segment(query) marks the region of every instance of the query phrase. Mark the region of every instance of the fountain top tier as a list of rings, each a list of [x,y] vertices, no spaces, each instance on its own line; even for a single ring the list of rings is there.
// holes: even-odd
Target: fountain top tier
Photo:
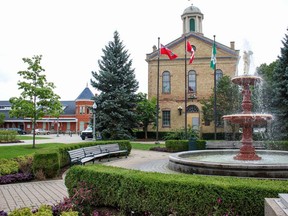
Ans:
[[[231,79],[232,82],[238,85],[243,86],[253,86],[257,83],[261,82],[262,78],[258,76],[248,75],[244,75],[240,76],[237,76]]]

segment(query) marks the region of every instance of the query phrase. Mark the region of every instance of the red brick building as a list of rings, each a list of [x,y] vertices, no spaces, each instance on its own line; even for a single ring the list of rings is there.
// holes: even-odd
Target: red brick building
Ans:
[[[63,112],[59,118],[52,116],[45,116],[41,119],[37,120],[36,128],[40,128],[51,131],[51,133],[58,131],[64,133],[71,131],[75,133],[79,132],[85,129],[90,122],[92,115],[92,106],[94,102],[93,99],[94,95],[87,86],[76,99],[72,101],[61,101],[63,108]],[[0,128],[20,128],[24,130],[29,133],[31,133],[32,127],[31,118],[11,118],[9,115],[9,110],[11,110],[11,105],[9,101],[0,101],[0,113],[5,113],[5,118],[4,123]]]

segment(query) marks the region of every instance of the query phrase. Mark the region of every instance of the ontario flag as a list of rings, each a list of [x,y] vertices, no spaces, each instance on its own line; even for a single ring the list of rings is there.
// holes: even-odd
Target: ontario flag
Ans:
[[[189,52],[191,54],[189,62],[189,64],[192,64],[195,57],[195,50],[194,50],[192,45],[191,45],[189,41],[187,41],[187,50],[186,48],[187,52]]]
[[[168,56],[170,60],[176,59],[178,56],[179,55],[174,54],[171,50],[167,48],[163,45],[161,43],[160,54],[164,54]]]

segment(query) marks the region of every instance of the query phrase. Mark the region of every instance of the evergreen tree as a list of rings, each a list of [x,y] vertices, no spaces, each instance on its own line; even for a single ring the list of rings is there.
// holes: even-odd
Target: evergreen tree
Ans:
[[[138,83],[135,78],[134,69],[132,69],[132,60],[129,60],[130,56],[125,48],[122,41],[120,41],[119,33],[115,30],[114,35],[114,41],[110,41],[106,47],[102,50],[104,54],[98,62],[100,68],[98,72],[92,72],[93,79],[91,79],[91,85],[100,91],[100,95],[95,98],[95,101],[97,105],[96,120],[96,129],[99,130],[104,138],[117,139],[127,139],[131,138],[133,128],[137,127],[137,117],[135,109],[138,101],[138,97],[136,93],[138,87]]]
[[[282,41],[283,47],[281,48],[281,52],[272,75],[273,79],[272,88],[273,86],[272,95],[273,95],[272,100],[272,113],[274,117],[273,124],[274,126],[272,130],[276,132],[272,134],[277,138],[282,139],[284,138],[287,139],[288,127],[288,35],[285,33],[285,37]]]
[[[277,62],[278,61],[275,61],[268,65],[266,64],[261,64],[257,69],[257,73],[262,79],[261,84],[260,82],[260,87],[254,91],[252,95],[252,99],[256,100],[256,104],[254,100],[253,103],[253,107],[255,112],[268,113],[272,113],[271,109],[273,94],[272,96],[273,88],[273,71]]]

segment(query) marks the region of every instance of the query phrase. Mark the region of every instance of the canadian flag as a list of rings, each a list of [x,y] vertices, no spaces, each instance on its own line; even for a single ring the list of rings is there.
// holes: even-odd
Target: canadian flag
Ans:
[[[192,46],[188,40],[187,42],[187,52],[188,52],[192,55],[190,57],[189,64],[192,64],[193,61],[195,56],[195,52]]]

